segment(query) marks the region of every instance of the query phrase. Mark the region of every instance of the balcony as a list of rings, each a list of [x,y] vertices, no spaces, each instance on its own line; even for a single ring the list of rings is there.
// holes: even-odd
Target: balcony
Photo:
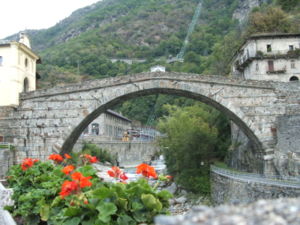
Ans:
[[[286,72],[286,67],[284,67],[281,69],[274,70],[273,68],[273,70],[269,68],[266,72],[266,73],[270,75],[279,74],[285,74]]]

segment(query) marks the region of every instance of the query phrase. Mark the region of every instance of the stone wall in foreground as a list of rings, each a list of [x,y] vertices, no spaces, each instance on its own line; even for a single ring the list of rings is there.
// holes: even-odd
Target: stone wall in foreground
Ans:
[[[155,224],[158,225],[300,225],[300,198],[290,199],[281,198],[283,199],[271,200],[261,200],[247,205],[243,204],[239,205],[223,205],[215,208],[204,206],[199,206],[194,208],[184,215],[176,216],[159,216],[155,218]]]

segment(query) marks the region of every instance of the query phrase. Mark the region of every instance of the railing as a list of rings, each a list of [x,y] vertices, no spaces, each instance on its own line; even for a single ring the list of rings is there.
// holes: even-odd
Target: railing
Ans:
[[[280,176],[268,175],[263,175],[259,174],[242,172],[229,169],[226,169],[214,166],[211,166],[211,171],[220,175],[221,175],[232,178],[233,179],[238,180],[249,183],[259,183],[278,186],[295,188],[299,188],[300,190],[300,177],[285,176],[283,180]]]

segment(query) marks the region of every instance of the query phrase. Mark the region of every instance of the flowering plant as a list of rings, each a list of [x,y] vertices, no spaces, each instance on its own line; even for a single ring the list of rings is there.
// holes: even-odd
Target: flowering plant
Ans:
[[[97,160],[89,155],[83,155],[79,160],[83,161],[83,166],[78,163],[74,163],[74,165],[67,165],[69,158],[65,156],[61,158],[55,155],[50,157],[55,163],[38,161],[33,159],[27,159],[23,161],[22,165],[13,166],[9,171],[8,176],[8,183],[14,190],[13,199],[16,203],[11,207],[6,207],[16,216],[22,217],[23,224],[39,224],[42,220],[49,224],[66,224],[83,225],[92,224],[107,225],[111,224],[130,225],[135,225],[143,223],[152,223],[155,215],[160,214],[168,214],[169,200],[172,195],[166,191],[158,191],[147,182],[150,177],[156,178],[157,176],[153,167],[146,165],[138,166],[137,172],[148,178],[126,183],[122,182],[128,179],[125,173],[119,167],[112,167],[107,173],[112,177],[121,182],[111,183],[113,182],[105,182],[96,175],[96,171],[91,164]]]

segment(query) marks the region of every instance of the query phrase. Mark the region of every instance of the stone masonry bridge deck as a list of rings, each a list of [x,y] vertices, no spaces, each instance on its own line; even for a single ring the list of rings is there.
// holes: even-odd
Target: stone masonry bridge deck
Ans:
[[[299,131],[300,87],[299,83],[287,83],[254,81],[233,79],[220,76],[208,76],[192,74],[170,72],[162,73],[143,73],[134,75],[87,81],[82,83],[42,90],[21,94],[20,105],[16,108],[7,108],[0,109],[0,134],[4,134],[17,148],[19,157],[25,156],[26,151],[28,156],[36,156],[50,154],[54,151],[63,153],[71,151],[78,138],[88,124],[106,110],[129,99],[157,93],[182,96],[201,101],[218,109],[234,122],[247,136],[255,144],[256,154],[256,160],[261,162],[263,169],[262,173],[289,173],[293,172],[280,169],[284,167],[285,163],[299,162],[300,147]]]

